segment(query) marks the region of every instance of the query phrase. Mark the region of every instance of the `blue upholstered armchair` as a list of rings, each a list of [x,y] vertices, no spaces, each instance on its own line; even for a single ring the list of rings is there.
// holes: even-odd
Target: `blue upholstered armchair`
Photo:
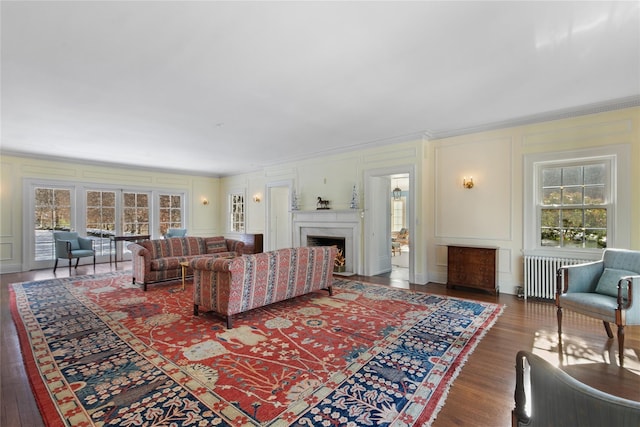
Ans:
[[[77,268],[80,258],[93,256],[94,273],[95,271],[95,251],[93,248],[93,240],[84,237],[80,237],[77,232],[70,232],[54,231],[53,233],[55,248],[55,252],[56,258],[54,268],[54,272],[56,271],[59,259],[68,259],[69,263],[69,274],[71,274],[71,262],[75,257],[76,261],[75,268]]]
[[[186,236],[187,230],[188,229],[182,228],[170,228],[165,232],[164,237],[165,239],[173,237],[182,237]]]
[[[603,392],[580,382],[565,372],[530,352],[520,351],[516,357],[516,366],[515,407],[512,413],[512,427],[559,426],[599,427],[604,426],[640,426],[640,402],[626,399]]]
[[[624,353],[624,329],[626,325],[640,325],[640,251],[635,251],[619,249],[605,249],[601,261],[561,267],[557,272],[556,297],[558,331],[559,339],[562,339],[562,312],[563,308],[588,316],[602,320],[608,337],[612,340],[613,336],[609,323],[617,324],[617,332],[619,356],[619,364],[623,367]]]

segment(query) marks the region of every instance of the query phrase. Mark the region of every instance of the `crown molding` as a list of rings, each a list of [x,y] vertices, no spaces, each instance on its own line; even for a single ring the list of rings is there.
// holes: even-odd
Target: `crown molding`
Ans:
[[[500,129],[533,124],[577,117],[636,107],[640,106],[640,95],[632,96],[574,108],[570,108],[558,110],[491,123],[483,124],[476,126],[443,131],[432,131],[429,139],[440,139]]]

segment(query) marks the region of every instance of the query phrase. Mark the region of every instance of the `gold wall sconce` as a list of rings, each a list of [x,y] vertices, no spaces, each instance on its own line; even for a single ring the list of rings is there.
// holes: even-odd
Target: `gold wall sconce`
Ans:
[[[463,187],[467,189],[472,189],[474,186],[473,177],[469,177],[469,179],[466,178],[468,177],[464,177],[463,180]]]
[[[207,198],[202,198],[202,202],[201,200],[202,205],[206,206],[210,203],[209,202]]]
[[[253,196],[253,201],[256,203],[260,203],[261,201],[261,195],[258,193]]]

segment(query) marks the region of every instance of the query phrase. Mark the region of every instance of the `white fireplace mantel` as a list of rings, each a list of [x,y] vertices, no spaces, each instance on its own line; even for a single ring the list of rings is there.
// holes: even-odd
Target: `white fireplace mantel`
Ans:
[[[307,246],[307,236],[314,236],[337,237],[345,239],[345,274],[362,274],[361,252],[362,232],[361,222],[362,222],[361,210],[316,210],[314,211],[293,211],[293,243],[295,247]]]

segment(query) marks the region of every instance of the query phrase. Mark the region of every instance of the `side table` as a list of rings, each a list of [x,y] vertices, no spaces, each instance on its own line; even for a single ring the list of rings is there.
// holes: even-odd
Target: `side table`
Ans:
[[[189,266],[189,262],[187,261],[182,261],[184,262],[180,262],[181,269],[182,283],[182,289],[184,292],[185,288],[185,278],[187,270],[187,269]]]

